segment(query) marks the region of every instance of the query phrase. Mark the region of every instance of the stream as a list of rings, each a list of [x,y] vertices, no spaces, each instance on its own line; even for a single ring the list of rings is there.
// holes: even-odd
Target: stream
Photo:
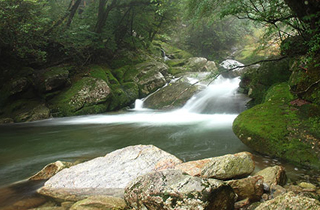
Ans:
[[[135,109],[113,113],[51,119],[28,123],[0,125],[0,134],[1,143],[0,152],[0,188],[4,189],[11,184],[28,178],[40,170],[47,164],[58,160],[69,161],[86,160],[105,155],[110,152],[130,145],[145,144],[152,144],[176,156],[184,161],[188,161],[246,151],[252,152],[254,156],[257,170],[272,165],[281,164],[285,166],[288,175],[292,177],[301,175],[306,172],[289,164],[281,163],[277,160],[255,154],[237,138],[232,131],[232,124],[237,115],[244,110],[248,98],[236,92],[240,81],[240,78],[225,78],[220,76],[205,89],[194,96],[180,109],[169,111],[161,111],[144,109],[142,101],[138,101]],[[33,184],[29,191],[23,188],[24,196],[35,192]],[[0,189],[0,204],[7,191]],[[19,193],[22,189],[17,188],[14,193]]]

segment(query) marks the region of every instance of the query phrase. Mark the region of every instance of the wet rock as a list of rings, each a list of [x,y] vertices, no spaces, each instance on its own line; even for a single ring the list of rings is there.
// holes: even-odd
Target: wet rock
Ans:
[[[270,199],[277,197],[280,195],[282,195],[286,193],[287,191],[286,189],[279,185],[271,185],[270,190]]]
[[[140,88],[140,97],[144,97],[155,91],[166,84],[166,80],[161,72],[167,72],[168,68],[166,64],[154,61],[148,61],[141,64],[136,65],[136,67],[140,73],[138,74],[134,80],[137,82]]]
[[[103,157],[99,157],[89,161],[68,168],[61,171],[47,181],[43,187],[39,189],[39,193],[59,199],[73,201],[77,201],[93,195],[104,195],[122,197],[125,186],[136,177],[158,169],[164,169],[167,167],[172,167],[176,164],[181,163],[181,160],[170,154],[152,145],[138,145],[136,146],[130,146],[110,153]]]
[[[29,102],[25,101],[22,103],[26,105],[23,106],[15,112],[14,113],[14,122],[27,122],[45,119],[47,119],[51,117],[50,109],[44,104],[41,102],[37,101]]]
[[[252,154],[245,152],[240,152],[242,153],[232,154],[227,155],[196,161],[192,161],[185,163],[177,165],[176,168],[185,172],[193,176],[201,176],[207,178],[214,178],[224,180],[235,178],[240,178],[245,177],[251,174],[255,167]]]
[[[126,205],[125,201],[121,198],[116,197],[104,196],[93,196],[83,200],[82,200],[78,202],[71,206],[70,210],[116,210],[120,210],[125,209],[127,205]]]
[[[23,78],[19,78],[13,81],[9,84],[9,91],[10,95],[14,95],[21,92],[25,91],[28,87],[29,86],[29,82],[27,78],[25,77],[21,77]]]
[[[214,61],[207,61],[206,65],[205,66],[205,71],[212,72],[219,70],[218,69]]]
[[[204,66],[205,66],[208,60],[206,58],[200,57],[191,57],[193,58],[189,58],[187,65],[189,67],[189,71],[202,71],[204,70]]]
[[[66,210],[66,208],[57,206],[52,206],[54,207],[43,207],[28,209],[31,210]]]
[[[305,189],[314,190],[314,191],[318,188],[316,186],[311,183],[303,182],[299,183],[298,186],[300,186],[300,187]]]
[[[1,118],[0,120],[0,124],[7,124],[14,123],[14,120],[11,118]]]
[[[279,185],[283,186],[285,185],[287,181],[287,177],[284,168],[281,166],[274,166],[272,167],[268,167],[254,174],[256,175],[260,175],[264,177],[264,183],[269,187],[272,185]]]
[[[292,192],[287,193],[279,196],[274,199],[265,202],[259,205],[255,210],[271,210],[269,209],[276,210],[299,209],[303,209],[316,210],[320,209],[320,203],[318,200],[298,195]]]
[[[237,209],[244,208],[244,207],[249,205],[250,203],[250,202],[249,198],[242,200],[235,203],[234,208]]]
[[[190,83],[186,78],[187,77],[183,77],[181,78],[175,82],[173,82],[146,98],[144,102],[144,107],[147,108],[156,109],[171,108],[182,107],[194,94],[200,90],[199,86],[191,84]]]
[[[69,80],[69,73],[68,68],[62,67],[55,67],[53,68],[44,70],[44,71],[39,72],[36,79],[35,80],[36,85],[37,83],[38,89],[42,92],[48,92],[64,88],[70,81]]]
[[[47,165],[40,171],[28,179],[31,180],[45,180],[50,178],[57,173],[63,169],[72,166],[72,163],[65,162],[59,161],[55,161],[57,162],[51,163]]]
[[[186,163],[178,164],[176,167],[175,165],[175,169],[180,170],[192,176],[201,176],[201,173],[203,169],[213,158],[209,158],[200,160],[185,162]]]
[[[156,210],[161,209],[168,210],[207,209],[233,209],[235,195],[231,187],[221,181],[213,179],[206,179],[198,177],[193,177],[189,175],[185,174],[178,170],[163,170],[165,171],[154,172],[138,177],[128,184],[125,190],[125,195],[124,197],[129,207],[142,210]]]
[[[227,183],[232,187],[234,191],[238,196],[238,201],[243,200],[248,198],[251,202],[254,201],[259,201],[264,192],[263,183],[263,177],[258,175],[242,179],[228,181]]]
[[[36,207],[41,205],[42,203],[43,205],[46,201],[47,200],[43,197],[33,197],[29,198],[25,198],[21,200],[20,200],[13,204],[12,209],[28,209]]]

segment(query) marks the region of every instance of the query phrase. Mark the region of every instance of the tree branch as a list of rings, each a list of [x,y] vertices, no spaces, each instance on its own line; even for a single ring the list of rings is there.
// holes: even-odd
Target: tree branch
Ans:
[[[228,69],[228,71],[230,71],[240,68],[248,67],[258,64],[268,62],[279,61],[284,59],[288,57],[284,56],[276,59],[271,59],[261,60],[247,65],[239,66],[233,67],[235,68]]]

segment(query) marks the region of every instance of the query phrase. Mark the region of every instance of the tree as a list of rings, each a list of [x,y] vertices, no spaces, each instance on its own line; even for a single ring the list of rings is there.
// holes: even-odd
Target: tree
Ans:
[[[43,35],[48,26],[49,20],[45,15],[46,9],[45,5],[47,1],[37,0],[0,0],[0,20],[1,18],[0,27],[0,52],[1,60],[6,61],[4,58],[13,57],[29,64],[42,63],[46,60],[46,53],[44,49],[46,45],[46,40]]]

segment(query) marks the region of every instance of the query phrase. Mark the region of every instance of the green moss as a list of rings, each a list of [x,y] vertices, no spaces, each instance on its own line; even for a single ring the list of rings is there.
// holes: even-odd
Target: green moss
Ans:
[[[293,100],[294,98],[293,94],[290,92],[290,88],[288,84],[289,83],[282,83],[275,85],[268,89],[268,90],[264,99],[264,102],[275,100],[276,101],[280,101],[286,103],[287,103]]]
[[[167,55],[171,55],[175,57],[177,59],[187,59],[191,57],[192,57],[192,53],[191,55],[190,53],[173,46],[165,42],[163,42],[159,40],[152,41],[154,45],[159,47],[159,48],[164,50],[165,51]],[[159,52],[160,54],[160,51]]]
[[[255,105],[263,102],[266,92],[272,85],[283,82],[287,82],[291,74],[289,67],[290,59],[284,59],[277,62],[270,62],[264,63],[258,68],[252,68],[247,71],[242,77],[241,87],[247,90],[252,89],[252,95],[249,96],[253,99],[251,103]]]
[[[110,63],[110,67],[113,69],[117,69],[127,65],[131,66],[145,61],[145,59],[143,53],[143,52],[124,50],[122,52],[118,52],[118,54],[114,57]]]
[[[173,75],[177,75],[183,73],[183,72],[187,72],[189,70],[187,68],[179,67],[170,67],[168,71],[169,73]]]
[[[122,84],[122,87],[125,92],[127,95],[129,102],[127,103],[133,103],[139,96],[139,88],[137,84],[133,82],[130,82]]]
[[[186,60],[184,59],[171,59],[173,60],[169,60],[165,63],[170,67],[177,67],[181,66],[180,67],[186,64]]]
[[[293,107],[288,103],[295,97],[290,93],[288,84],[283,83],[270,88],[266,96],[266,102],[243,112],[235,120],[233,126],[234,133],[247,145],[257,151],[274,157],[278,157],[297,164],[311,167],[320,168],[320,164],[319,160],[320,156],[314,145],[319,140],[310,136],[308,124],[312,124],[315,126],[319,126],[318,121],[312,123],[308,117],[305,121],[302,112],[297,107]],[[303,129],[308,127],[308,130]]]
[[[112,91],[112,96],[110,104],[108,108],[109,111],[119,110],[119,109],[124,107],[127,106],[130,101],[127,94],[126,93],[121,87],[120,85],[116,88],[115,86],[113,92]]]
[[[108,102],[104,101],[97,101],[93,103],[88,103],[83,99],[80,98],[79,93],[85,86],[89,89],[94,88],[95,80],[90,77],[86,77],[81,79],[76,82],[74,82],[70,88],[62,92],[51,100],[49,101],[50,107],[54,116],[71,116],[75,115],[84,114],[100,113],[106,110],[106,106],[99,104],[104,104]],[[88,113],[84,110],[89,110]],[[98,112],[94,112],[95,109]]]

